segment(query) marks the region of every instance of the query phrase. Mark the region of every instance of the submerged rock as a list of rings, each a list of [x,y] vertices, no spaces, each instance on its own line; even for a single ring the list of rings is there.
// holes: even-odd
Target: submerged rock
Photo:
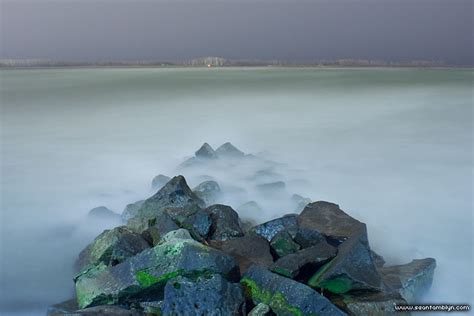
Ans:
[[[245,274],[240,283],[245,287],[246,296],[256,304],[263,303],[270,306],[271,310],[278,315],[311,315],[328,316],[347,315],[333,305],[329,300],[312,289],[303,284],[271,272],[262,267],[252,266]]]
[[[167,282],[164,291],[164,298],[162,310],[163,315],[213,315],[217,316],[224,315],[239,315],[239,309],[244,301],[244,297],[241,285],[237,283],[231,283],[218,274],[205,274],[196,278],[180,277],[175,278]]]
[[[262,210],[262,209],[258,203],[254,201],[250,201],[241,205],[237,208],[237,212],[249,215],[247,214],[261,214]]]
[[[135,217],[129,219],[127,225],[131,225],[135,227],[144,227],[148,221],[162,214],[166,208],[183,208],[183,209],[196,211],[204,207],[204,202],[192,192],[188,186],[184,177],[182,176],[177,176],[173,178],[153,196],[147,199],[137,211]]]
[[[222,193],[221,189],[219,185],[216,181],[204,181],[194,188],[193,191],[200,199],[204,201],[207,206],[211,205],[216,203],[220,197]]]
[[[245,154],[234,146],[229,142],[226,142],[216,149],[216,154],[220,157],[242,158]]]
[[[153,178],[151,186],[152,188],[152,190],[158,190],[162,188],[167,182],[171,180],[171,178],[165,175],[161,174],[159,174]]]
[[[266,183],[257,185],[256,188],[260,193],[265,195],[268,196],[275,195],[279,195],[283,193],[285,193],[286,184],[282,181],[275,181],[277,182]]]
[[[316,271],[323,264],[336,256],[337,251],[335,247],[331,246],[325,242],[321,242],[320,244],[287,255],[279,259],[271,266],[271,270],[275,272],[290,278],[294,278],[299,275],[302,270]]]
[[[289,214],[284,216],[267,222],[256,226],[250,229],[250,233],[254,233],[263,237],[270,242],[278,232],[285,231],[293,237],[295,237],[298,230],[297,219],[298,215],[294,214]]]
[[[400,294],[407,302],[411,304],[415,302],[431,287],[436,263],[435,259],[431,258],[422,259],[414,260],[408,264],[386,267],[379,269],[382,275],[385,283],[389,288],[391,290]]]
[[[84,308],[97,305],[128,304],[159,299],[165,285],[168,280],[181,276],[198,276],[204,273],[212,273],[221,274],[230,278],[236,278],[238,274],[238,267],[234,259],[230,256],[193,240],[185,239],[174,239],[170,241],[161,243],[113,267],[108,267],[101,265],[85,272],[76,278],[76,291],[79,308]]]
[[[268,242],[262,237],[254,235],[246,236],[223,241],[218,241],[214,240],[210,242],[210,246],[218,249],[234,257],[239,264],[240,272],[244,274],[251,265],[257,265],[265,267],[268,267],[274,262],[270,252],[270,248]]]
[[[217,158],[217,155],[213,148],[207,143],[204,143],[200,148],[200,149],[195,152],[195,156],[198,158],[207,159],[212,159]]]
[[[139,200],[139,201],[129,204],[126,206],[121,216],[123,221],[126,222],[131,218],[135,217],[138,213],[138,211],[145,201],[146,200]]]
[[[90,210],[88,214],[88,217],[92,219],[107,220],[118,220],[120,219],[120,215],[116,213],[104,206],[100,206]]]
[[[118,264],[150,247],[147,241],[140,235],[123,226],[110,230],[106,230],[102,233],[89,245],[79,254],[79,258],[77,264],[79,271],[83,271],[99,264],[102,263],[107,266],[112,266]]]
[[[229,206],[218,204],[209,207],[204,210],[211,216],[212,223],[211,230],[209,236],[210,240],[225,240],[243,236],[244,235],[240,225],[238,214]]]

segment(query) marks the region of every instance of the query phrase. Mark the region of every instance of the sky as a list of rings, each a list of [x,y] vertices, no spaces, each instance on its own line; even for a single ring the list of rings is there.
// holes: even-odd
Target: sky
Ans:
[[[442,61],[449,64],[473,65],[473,5],[471,0],[275,0],[271,1],[227,0],[137,0],[133,1],[113,0],[1,0],[1,58],[39,58],[59,60],[174,60],[210,56],[241,59],[273,59],[303,61],[347,58],[391,61],[430,60]]]

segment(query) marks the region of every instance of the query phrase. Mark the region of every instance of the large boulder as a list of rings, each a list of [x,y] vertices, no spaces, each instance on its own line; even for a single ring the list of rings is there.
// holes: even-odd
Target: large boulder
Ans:
[[[102,263],[108,266],[112,266],[118,264],[150,247],[148,243],[141,235],[134,232],[125,226],[121,226],[110,230],[106,230],[101,234],[79,254],[79,258],[77,262],[78,271],[83,271],[99,264]]]
[[[229,206],[218,204],[209,207],[204,210],[211,216],[212,223],[211,230],[209,235],[209,239],[214,240],[225,240],[243,236],[244,235],[240,225],[238,214]]]
[[[154,191],[161,189],[167,182],[171,180],[171,178],[165,175],[161,174],[159,174],[152,179],[151,189]]]
[[[141,302],[159,300],[163,295],[163,288],[168,280],[181,276],[195,277],[207,273],[221,274],[233,280],[238,277],[238,266],[232,257],[220,251],[213,249],[193,240],[187,239],[171,239],[126,260],[120,264],[112,267],[108,267],[102,264],[79,275],[75,281],[78,306],[82,308],[99,305],[129,305],[135,302]]]
[[[385,267],[380,269],[384,281],[389,289],[400,294],[407,302],[411,304],[415,302],[431,287],[436,263],[435,259],[431,258],[414,260],[408,264]]]
[[[219,146],[216,150],[216,154],[220,157],[239,158],[243,157],[245,154],[234,146],[229,142],[227,142]]]
[[[270,306],[273,312],[278,315],[309,315],[330,316],[347,315],[333,305],[329,300],[309,287],[303,284],[271,272],[264,268],[257,266],[252,266],[245,274],[240,283],[245,287],[245,295],[256,304],[263,303]]]
[[[138,213],[138,211],[145,201],[146,200],[139,200],[139,201],[126,205],[126,206],[121,216],[123,221],[126,222],[131,218],[135,217]]]
[[[218,249],[234,257],[239,264],[240,272],[244,274],[251,265],[259,265],[265,267],[269,267],[273,262],[273,260],[268,242],[262,237],[255,235],[250,235],[224,241],[216,240],[210,241],[210,246]]]
[[[204,143],[200,148],[200,149],[195,152],[195,156],[198,158],[207,159],[212,159],[217,158],[217,155],[213,148],[207,143]]]
[[[204,201],[207,206],[211,205],[216,203],[220,197],[222,193],[221,189],[219,185],[216,181],[205,181],[201,183],[193,189],[193,191],[200,199]]]
[[[324,242],[319,243],[321,244],[307,248],[285,256],[279,259],[271,266],[271,270],[287,277],[294,278],[298,276],[303,270],[315,271],[326,262],[335,257],[337,252],[336,248]]]
[[[197,211],[206,205],[199,197],[194,194],[187,184],[185,178],[181,175],[173,178],[162,188],[154,195],[146,200],[138,210],[135,217],[129,219],[128,225],[131,220],[134,227],[145,224],[151,219],[155,218],[163,213],[164,209],[169,208],[180,208]]]
[[[162,315],[212,315],[216,316],[225,315],[239,315],[240,306],[244,303],[244,297],[241,285],[237,283],[231,283],[219,274],[204,274],[196,278],[180,277],[175,278],[167,282],[164,291],[164,299],[162,307]]]
[[[294,238],[298,230],[297,221],[297,214],[289,214],[284,216],[264,223],[251,228],[249,232],[259,235],[263,237],[270,242],[278,232],[285,231],[290,234],[290,236]]]

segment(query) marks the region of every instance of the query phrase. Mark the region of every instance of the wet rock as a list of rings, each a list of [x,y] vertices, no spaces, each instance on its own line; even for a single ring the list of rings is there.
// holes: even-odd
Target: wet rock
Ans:
[[[220,157],[239,158],[243,157],[245,154],[234,146],[229,142],[226,142],[216,149],[216,154]]]
[[[164,291],[164,300],[162,310],[163,315],[213,315],[217,316],[224,315],[239,315],[239,307],[244,303],[244,297],[241,285],[237,283],[230,283],[220,275],[216,274],[206,274],[196,278],[178,277],[167,282]]]
[[[92,219],[105,220],[114,220],[112,221],[120,220],[120,215],[116,213],[104,206],[100,206],[90,210],[88,214],[88,217]]]
[[[252,265],[257,265],[265,267],[269,267],[273,263],[273,259],[270,253],[270,248],[268,242],[262,237],[255,235],[246,236],[223,241],[218,241],[216,240],[210,241],[210,246],[220,250],[232,256],[238,262],[241,274],[245,272]]]
[[[148,301],[146,302],[140,302],[139,305],[140,307],[147,316],[154,315],[162,315],[162,313],[163,301]]]
[[[216,203],[220,197],[222,193],[221,189],[219,185],[216,181],[207,181],[200,183],[198,186],[193,189],[193,191],[200,199],[204,201],[207,206],[211,205]]]
[[[366,233],[366,228],[364,224],[351,217],[341,210],[337,204],[335,204],[323,201],[318,201],[307,205],[303,211],[298,217],[298,224],[300,232],[303,236],[307,231],[311,236],[311,233],[316,233],[324,235],[329,240],[327,241],[336,246],[340,244],[352,236],[358,236],[362,233]]]
[[[123,221],[126,222],[131,218],[135,217],[137,215],[138,211],[145,201],[146,200],[141,200],[134,203],[128,204],[125,208],[121,216]]]
[[[243,236],[244,235],[240,225],[238,214],[229,206],[218,204],[209,207],[204,210],[211,216],[212,224],[209,236],[213,240],[225,240]]]
[[[260,235],[266,239],[270,242],[276,234],[282,231],[286,231],[290,236],[295,237],[298,230],[297,221],[297,214],[289,214],[284,216],[253,227],[250,231],[250,233],[254,233]]]
[[[128,227],[137,232],[145,233],[145,231],[151,229],[157,232],[161,235],[163,235],[170,231],[178,229],[179,227],[171,217],[167,213],[163,212],[159,212],[155,217],[149,218],[135,217],[128,220],[127,225]]]
[[[205,159],[212,159],[217,158],[217,155],[213,148],[207,143],[204,143],[200,148],[200,149],[195,152],[195,156],[198,158]]]
[[[160,300],[160,296],[167,281],[180,276],[198,276],[204,273],[210,273],[221,274],[231,279],[238,277],[238,266],[232,257],[222,252],[206,246],[196,241],[187,239],[180,239],[161,243],[154,247],[138,254],[113,267],[101,265],[87,271],[77,277],[75,281],[78,306],[82,308],[99,305],[112,305],[128,304],[153,300]]]
[[[153,191],[161,189],[165,184],[171,180],[171,178],[165,175],[161,174],[159,174],[153,178],[151,186]]]
[[[136,216],[130,219],[127,224],[136,227],[144,227],[149,220],[157,217],[163,213],[164,209],[169,208],[182,208],[187,210],[196,211],[204,207],[204,202],[192,192],[188,186],[184,177],[182,176],[177,176],[173,178],[153,196],[146,200],[138,210]]]
[[[409,316],[409,312],[400,312],[395,310],[395,305],[406,305],[407,303],[399,294],[393,293],[389,294],[383,293],[374,293],[367,292],[363,293],[359,293],[356,295],[344,295],[334,299],[334,303],[343,310],[347,311],[349,315],[356,316],[369,316],[392,315]]]
[[[193,240],[193,239],[190,234],[186,229],[181,228],[177,230],[171,231],[164,235],[161,240],[162,243],[169,242],[177,242],[185,240]]]
[[[72,313],[78,309],[78,307],[76,299],[71,299],[60,303],[49,306],[47,310],[47,316],[57,316],[64,315],[68,313]]]
[[[418,259],[404,265],[399,265],[382,268],[380,270],[385,283],[389,289],[400,294],[407,302],[411,304],[415,302],[431,287],[436,263],[435,259],[431,258],[424,259]]]
[[[311,199],[303,197],[303,196],[297,194],[293,194],[291,198],[292,204],[293,202],[295,209],[293,210],[297,213],[300,213],[308,204],[312,202]]]
[[[262,267],[252,266],[245,274],[240,283],[245,287],[245,295],[256,304],[263,303],[270,306],[271,310],[278,315],[312,315],[327,316],[347,315],[333,305],[329,300],[312,289],[303,284],[271,272]]]
[[[385,264],[385,259],[383,257],[372,250],[370,251],[371,255],[371,256],[376,267],[379,268],[383,267]]]
[[[382,290],[382,281],[380,276],[374,263],[367,242],[366,235],[362,235],[349,238],[338,247],[338,253],[336,257],[319,269],[314,276],[310,279],[308,283],[311,287],[324,289],[334,293],[341,294],[353,290],[369,290],[378,291]]]
[[[262,303],[258,303],[249,313],[248,316],[264,316],[269,315],[270,311],[270,307],[267,305]]]
[[[336,256],[337,250],[336,248],[330,245],[325,242],[321,242],[320,244],[307,248],[285,256],[279,259],[271,266],[271,270],[275,272],[290,278],[295,278],[304,270],[311,271],[315,271],[325,263]]]
[[[283,181],[277,181],[275,182],[274,182],[262,184],[257,185],[256,188],[260,193],[265,195],[266,196],[279,195],[285,193],[285,189],[286,185]]]
[[[278,232],[272,239],[270,243],[270,245],[275,254],[279,257],[283,257],[287,255],[295,252],[299,250],[300,248],[299,244],[295,243],[292,238],[290,234],[286,231],[282,231]]]
[[[112,266],[118,264],[150,247],[147,241],[140,235],[123,226],[110,230],[106,230],[102,233],[89,245],[79,254],[79,258],[77,262],[78,271],[84,271],[92,266],[96,266],[102,263],[108,266]]]
[[[199,240],[207,238],[211,227],[212,223],[211,219],[208,213],[202,210],[191,210],[179,208],[167,208],[164,212],[170,216],[178,226],[185,228],[190,231],[190,232],[195,238]]]
[[[237,209],[238,213],[241,213],[246,214],[250,216],[254,214],[261,214],[262,210],[262,209],[258,204],[258,203],[254,201],[250,201],[240,205]]]

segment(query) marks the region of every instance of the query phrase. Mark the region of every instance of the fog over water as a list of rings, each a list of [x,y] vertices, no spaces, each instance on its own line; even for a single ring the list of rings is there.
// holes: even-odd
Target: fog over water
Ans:
[[[472,303],[473,199],[473,70],[435,69],[315,69],[241,68],[237,69],[93,69],[1,70],[1,98],[0,277],[0,313],[24,315],[44,314],[47,306],[73,296],[72,265],[80,250],[105,228],[117,223],[93,223],[85,217],[91,208],[104,205],[120,214],[126,205],[154,194],[150,188],[151,179],[157,174],[176,175],[176,167],[207,141],[214,148],[229,140],[245,153],[258,153],[282,163],[282,180],[287,182],[287,192],[336,203],[346,212],[367,224],[371,246],[391,264],[405,263],[414,258],[435,257],[438,262],[433,287],[423,301],[437,303]],[[292,211],[283,202],[267,201],[261,214],[247,214],[260,222]],[[226,184],[245,185],[239,171],[228,174],[216,173],[212,175]],[[183,172],[192,188],[198,184],[198,174]],[[261,198],[250,187],[246,199]],[[261,167],[249,165],[244,173]],[[237,209],[231,197],[226,200]]]

